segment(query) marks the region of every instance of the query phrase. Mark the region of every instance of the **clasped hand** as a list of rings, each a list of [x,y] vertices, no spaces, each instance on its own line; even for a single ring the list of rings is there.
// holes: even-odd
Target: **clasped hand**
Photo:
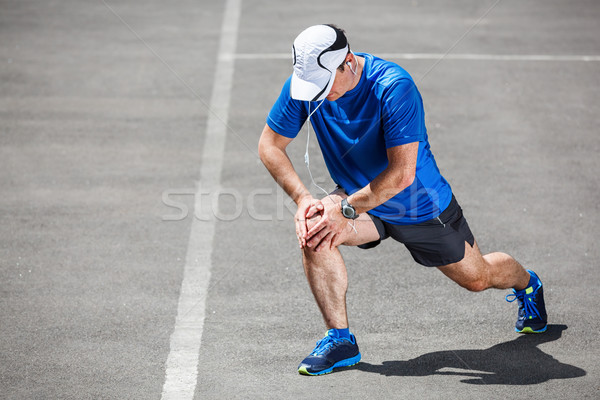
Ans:
[[[343,241],[343,233],[347,226],[348,220],[341,215],[341,204],[336,197],[329,196],[321,200],[318,200],[308,196],[299,202],[295,218],[296,230],[300,248],[310,248],[316,251],[326,248],[331,249],[340,245]]]

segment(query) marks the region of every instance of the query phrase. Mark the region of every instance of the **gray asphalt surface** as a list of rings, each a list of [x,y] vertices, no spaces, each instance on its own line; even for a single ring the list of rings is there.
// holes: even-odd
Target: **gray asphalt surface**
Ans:
[[[256,146],[267,113],[291,70],[290,59],[241,57],[236,60],[221,186],[239,196],[220,196],[222,215],[235,215],[241,200],[241,216],[217,222],[195,398],[223,399],[352,398],[596,398],[600,397],[598,270],[600,139],[596,118],[600,113],[600,62],[574,60],[394,59],[413,75],[424,99],[431,145],[441,171],[450,182],[483,252],[506,251],[537,272],[544,282],[550,325],[545,335],[521,336],[513,332],[517,305],[504,302],[505,290],[469,294],[438,272],[416,265],[406,250],[389,239],[372,252],[344,248],[350,278],[349,317],[363,354],[362,363],[321,378],[298,376],[296,368],[325,330],[302,271],[290,206],[256,156]],[[165,191],[192,210],[210,98],[223,12],[221,1],[112,2],[67,0],[59,2],[0,1],[0,354],[0,399],[160,399],[193,214],[175,221],[164,221],[178,211],[163,201]],[[352,49],[376,54],[425,53],[489,55],[600,55],[600,3],[593,1],[460,1],[455,3],[387,0],[279,3],[243,0],[237,47],[237,54],[289,53],[292,39],[308,25],[333,21],[347,30]],[[314,140],[311,144],[311,167],[316,181],[333,189]],[[303,161],[305,130],[291,146],[290,156],[306,183],[310,181]]]

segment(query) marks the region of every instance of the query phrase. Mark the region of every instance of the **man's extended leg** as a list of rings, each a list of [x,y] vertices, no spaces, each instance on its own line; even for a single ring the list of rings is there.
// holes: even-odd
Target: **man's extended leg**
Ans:
[[[465,241],[465,256],[461,261],[437,268],[443,273],[461,286],[472,291],[481,291],[490,288],[494,288],[503,289],[512,288],[519,290],[526,288],[530,278],[529,274],[514,258],[507,254],[498,252],[492,253],[482,256],[476,242],[472,247]]]
[[[508,254],[496,252],[482,256],[476,243],[472,246],[465,242],[465,255],[462,260],[454,264],[438,267],[445,275],[460,285],[472,291],[480,291],[490,288],[506,289],[513,288],[513,294],[507,296],[508,301],[518,300],[519,304],[518,320],[515,326],[516,331],[522,333],[538,333],[546,331],[547,319],[544,302],[542,285],[537,275],[532,271],[526,270],[513,258]],[[510,296],[515,297],[509,300]]]

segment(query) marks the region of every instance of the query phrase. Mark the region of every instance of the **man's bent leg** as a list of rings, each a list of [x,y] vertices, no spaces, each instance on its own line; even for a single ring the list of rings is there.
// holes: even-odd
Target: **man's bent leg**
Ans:
[[[310,286],[323,317],[328,330],[324,338],[318,341],[315,347],[307,357],[302,360],[298,367],[298,373],[306,375],[320,375],[332,372],[334,368],[354,365],[360,361],[361,355],[354,335],[349,332],[346,310],[346,292],[348,285],[345,265],[340,252],[337,248],[331,249],[324,249],[318,252],[306,247],[303,251],[304,268]]]
[[[338,247],[332,249],[324,248],[315,252],[314,248],[306,247],[303,251],[303,260],[304,268],[310,287],[321,312],[328,330],[326,336],[317,342],[316,348],[298,366],[299,373],[309,375],[320,375],[332,372],[334,368],[350,366],[360,362],[361,355],[354,335],[347,331],[342,335],[340,330],[349,328],[346,307],[346,293],[348,286],[346,267]],[[342,242],[346,245],[358,245],[379,240],[380,236],[374,223],[368,215],[360,215],[357,220],[342,233]],[[323,201],[337,201],[336,196],[344,197],[343,193],[335,192]],[[309,227],[318,222],[318,217],[309,221]]]
[[[465,241],[465,256],[461,261],[437,268],[443,273],[461,286],[472,291],[481,291],[490,288],[495,288],[502,289],[513,288],[517,290],[521,290],[527,287],[530,277],[529,273],[512,257],[508,254],[496,252],[482,256],[476,242],[472,247]]]
[[[346,268],[340,252],[337,248],[331,250],[327,249],[318,252],[306,247],[303,251],[303,258],[304,270],[310,287],[324,319],[327,329],[342,329],[348,327],[348,322],[346,308],[346,295],[348,284]]]
[[[328,249],[324,248],[318,251],[308,247],[303,249],[303,263],[306,276],[311,289],[328,329],[342,329],[348,327],[348,322],[346,308],[346,294],[348,286],[346,267],[341,254],[338,248]],[[354,246],[379,240],[380,236],[374,223],[367,214],[362,214],[354,221],[348,220],[349,224],[343,233],[342,241],[344,245]],[[336,190],[327,197],[321,200],[324,202],[329,201],[338,202],[348,196],[341,190]],[[309,222],[309,228],[318,222],[318,217]]]

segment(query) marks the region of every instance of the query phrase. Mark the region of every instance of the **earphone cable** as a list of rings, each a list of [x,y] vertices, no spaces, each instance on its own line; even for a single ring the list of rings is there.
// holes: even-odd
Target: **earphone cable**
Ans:
[[[330,196],[330,193],[317,184],[314,179],[310,168],[309,145],[310,137],[310,133],[311,117],[318,109],[323,103],[325,99],[323,99],[315,109],[310,113],[310,102],[308,103],[309,113],[307,120],[307,136],[306,149],[304,157],[305,162],[312,184],[323,192],[329,198],[333,201]],[[358,233],[356,227],[356,220],[352,220],[352,224],[349,220],[348,224],[357,235]]]

